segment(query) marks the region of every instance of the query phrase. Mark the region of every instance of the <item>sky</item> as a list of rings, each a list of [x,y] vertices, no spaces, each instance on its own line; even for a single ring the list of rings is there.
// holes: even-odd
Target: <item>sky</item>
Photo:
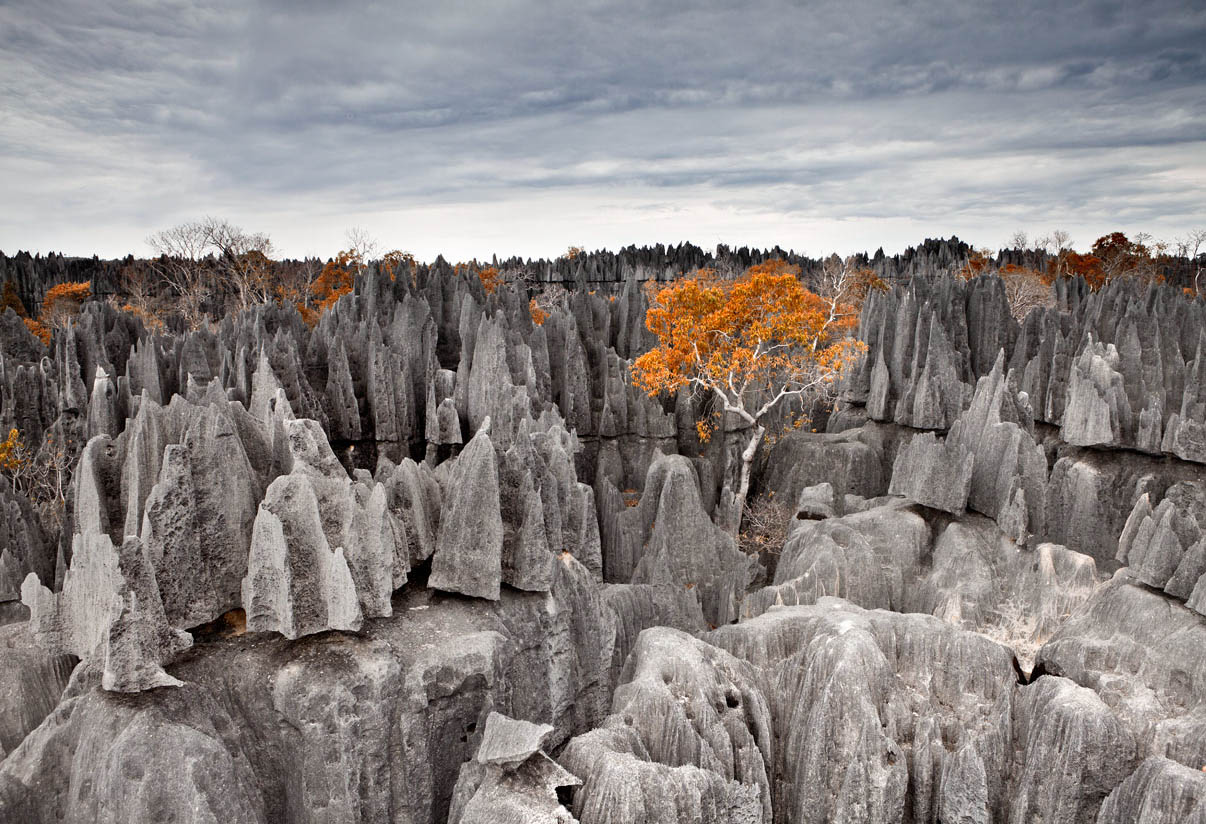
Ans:
[[[891,254],[930,237],[958,236],[978,246],[1001,247],[1017,229],[1036,237],[1059,227],[1082,249],[1110,230],[1172,239],[1206,223],[1206,3],[1182,0],[1053,2],[749,0],[744,2],[500,0],[413,2],[0,0],[0,250],[146,256],[151,232],[210,214],[271,236],[280,257],[331,256],[359,226],[386,248],[407,249],[423,260],[558,255],[572,245],[590,249],[688,241],[704,246],[781,246],[813,255],[883,249]]]

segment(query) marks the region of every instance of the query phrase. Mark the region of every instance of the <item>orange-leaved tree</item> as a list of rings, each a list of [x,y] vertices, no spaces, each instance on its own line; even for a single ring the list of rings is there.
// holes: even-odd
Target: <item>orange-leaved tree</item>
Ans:
[[[1063,278],[1082,277],[1093,291],[1098,291],[1105,282],[1105,276],[1101,260],[1092,254],[1076,252],[1069,248],[1064,248],[1048,260],[1045,281],[1050,282]]]
[[[478,275],[481,282],[487,295],[494,294],[503,280],[501,272],[496,267],[490,266],[479,270]]]
[[[15,427],[10,429],[7,437],[4,441],[0,441],[0,472],[7,474],[14,475],[19,472],[28,459],[23,455],[19,432]]]
[[[1133,277],[1143,281],[1149,281],[1154,275],[1154,261],[1148,243],[1149,237],[1141,234],[1133,240],[1128,238],[1124,233],[1116,231],[1095,240],[1090,252],[1101,261],[1105,281],[1126,277]]]
[[[65,282],[57,284],[49,289],[44,297],[38,321],[25,320],[27,327],[47,345],[50,344],[52,331],[65,325],[69,319],[78,314],[83,303],[91,294],[91,281]]]
[[[850,256],[844,259],[835,254],[823,261],[817,284],[817,293],[826,303],[827,326],[840,334],[853,331],[867,295],[873,291],[887,291],[888,286],[871,268],[864,266],[856,256]],[[783,261],[772,261],[761,265],[781,268],[767,271],[779,271],[785,265]]]
[[[825,299],[801,285],[798,267],[777,260],[751,267],[740,279],[719,281],[709,269],[670,283],[654,295],[645,322],[657,339],[657,345],[634,362],[633,374],[637,384],[651,395],[687,387],[713,395],[725,412],[735,414],[749,425],[749,438],[743,451],[735,511],[742,512],[748,492],[753,459],[766,431],[766,417],[789,399],[832,389],[840,375],[855,362],[866,346],[850,337],[851,323],[837,318]]]
[[[41,340],[43,344],[49,346],[51,339],[51,330],[29,316],[24,303],[20,298],[12,281],[5,281],[0,298],[0,314],[11,308],[23,322],[30,332]]]
[[[380,260],[381,270],[389,275],[391,281],[395,281],[400,273],[413,283],[416,269],[416,262],[412,253],[396,249],[385,253]]]
[[[548,319],[548,313],[540,305],[536,298],[532,297],[529,301],[529,311],[533,324],[538,326],[542,325]]]
[[[356,248],[341,251],[325,265],[322,271],[312,284],[310,288],[320,314],[330,308],[344,295],[352,292],[355,275],[366,265],[363,256]]]

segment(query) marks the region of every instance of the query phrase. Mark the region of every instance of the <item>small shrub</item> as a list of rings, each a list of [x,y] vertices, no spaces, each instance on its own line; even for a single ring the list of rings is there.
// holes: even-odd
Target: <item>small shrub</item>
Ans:
[[[743,527],[739,535],[739,546],[745,553],[753,555],[770,555],[777,556],[783,549],[793,514],[791,507],[782,502],[775,501],[772,495],[756,497],[745,505],[743,516]]]
[[[66,496],[78,451],[73,443],[57,444],[52,434],[48,436],[41,448],[35,451],[26,444],[16,428],[11,428],[5,441],[0,442],[0,472],[7,476],[16,491],[24,495],[38,508],[43,526],[49,528],[61,526],[65,521]]]

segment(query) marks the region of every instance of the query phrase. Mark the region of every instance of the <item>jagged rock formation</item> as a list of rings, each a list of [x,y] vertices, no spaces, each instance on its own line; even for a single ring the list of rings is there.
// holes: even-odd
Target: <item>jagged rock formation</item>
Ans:
[[[1130,574],[1142,583],[1162,590],[1200,614],[1206,615],[1206,484],[1199,482],[1181,482],[1170,487],[1153,511],[1150,492],[1141,495],[1130,515],[1119,542],[1117,560],[1129,567]]]
[[[870,350],[823,432],[791,432],[758,455],[754,491],[783,505],[789,522],[772,561],[745,554],[727,531],[739,430],[699,443],[694,424],[708,410],[686,395],[652,400],[629,383],[629,361],[647,346],[641,284],[711,260],[742,266],[765,257],[749,250],[629,249],[533,265],[532,282],[561,286],[542,325],[533,322],[524,290],[507,286],[488,296],[475,277],[438,261],[407,280],[368,269],[312,330],[292,308],[263,306],[196,332],[155,336],[107,304],[91,304],[44,349],[7,315],[0,325],[0,421],[80,454],[61,523],[49,523],[21,492],[0,487],[0,614],[0,743],[0,818],[25,821],[160,819],[276,821],[1052,821],[1192,820],[1206,809],[1203,645],[1206,506],[1202,486],[1204,308],[1167,289],[1058,283],[1053,306],[1014,322],[998,280],[931,277],[961,264],[961,245],[935,242],[902,257],[867,260],[897,286],[868,300],[859,329]]]
[[[728,623],[737,617],[740,598],[755,576],[753,560],[738,550],[732,537],[712,522],[702,504],[697,477],[690,461],[684,457],[659,455],[650,466],[639,503],[630,509],[611,508],[612,517],[605,530],[611,538],[604,556],[612,563],[604,570],[608,580],[655,584],[665,582],[696,592],[705,620],[715,626]],[[613,487],[609,489],[611,498],[619,497]]]

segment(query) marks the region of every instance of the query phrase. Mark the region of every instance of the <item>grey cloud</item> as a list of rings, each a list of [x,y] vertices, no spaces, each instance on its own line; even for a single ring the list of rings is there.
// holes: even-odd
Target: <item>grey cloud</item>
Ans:
[[[1199,218],[1206,208],[1199,188],[1175,185],[1176,178],[1203,179],[1202,136],[1206,134],[1206,61],[1199,46],[1206,31],[1206,11],[1172,0],[1142,6],[1108,2],[991,4],[972,2],[646,2],[374,3],[221,2],[121,3],[41,1],[0,3],[0,106],[8,116],[0,125],[0,170],[18,195],[0,208],[0,224],[30,228],[39,209],[60,228],[39,230],[37,240],[71,248],[70,224],[105,216],[134,252],[155,221],[211,211],[224,204],[275,204],[272,213],[360,211],[523,199],[545,192],[576,193],[586,204],[622,187],[636,210],[653,202],[688,211],[703,198],[718,208],[749,209],[774,188],[778,214],[878,219],[978,214],[1073,213],[1084,223],[1104,218],[1110,198],[1120,201],[1113,212],[1169,224]],[[0,235],[0,249],[31,245],[9,230]]]

